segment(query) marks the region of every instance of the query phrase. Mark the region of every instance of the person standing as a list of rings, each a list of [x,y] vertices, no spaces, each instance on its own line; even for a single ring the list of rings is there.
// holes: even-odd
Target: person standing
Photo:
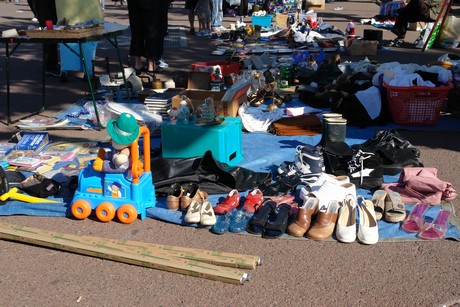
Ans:
[[[185,7],[188,11],[188,19],[190,27],[190,29],[189,33],[193,35],[196,33],[194,24],[195,22],[195,9],[197,5],[198,1],[199,0],[186,0],[185,3]]]
[[[37,14],[36,9],[37,3],[36,5],[37,0],[27,0],[29,6],[34,16],[31,21],[38,22]]]
[[[164,51],[164,39],[168,34],[168,12],[170,5],[170,0],[158,0],[161,4],[161,8],[160,21],[161,32],[159,41],[161,42],[161,48],[160,46],[161,52],[160,57],[155,59],[156,61],[157,69],[165,69],[169,67],[169,65],[163,60],[162,55]]]
[[[223,0],[211,0],[211,30],[214,32],[219,32],[225,30],[226,30],[226,28],[222,26],[223,16]]]
[[[156,61],[161,58],[164,46],[164,25],[161,25],[161,22],[164,18],[162,14],[163,1],[168,1],[166,0],[128,0],[128,8],[129,22],[131,30],[131,40],[129,53],[134,59],[134,68],[139,75],[143,67],[143,56],[147,61],[147,74],[155,78],[154,74],[157,68]]]
[[[249,0],[241,0],[238,9],[238,15],[242,17],[246,17],[248,14],[248,4]]]
[[[210,26],[211,22],[211,14],[210,1],[208,0],[198,0],[197,7],[196,5],[195,13],[198,17],[199,25],[199,31],[195,34],[198,36],[210,36],[211,34],[211,30]]]
[[[46,27],[46,21],[51,20],[54,26],[57,22],[57,14],[56,9],[55,0],[41,0],[35,2],[35,8],[40,27]],[[60,76],[60,69],[58,63],[58,50],[57,43],[43,43],[43,50],[45,62],[45,75],[50,76]]]

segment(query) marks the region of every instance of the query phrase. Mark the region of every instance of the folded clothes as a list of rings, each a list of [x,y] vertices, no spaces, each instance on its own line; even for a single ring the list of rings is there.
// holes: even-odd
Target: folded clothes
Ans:
[[[437,168],[415,167],[409,167],[403,169],[399,179],[396,183],[383,184],[382,187],[388,192],[398,192],[401,196],[402,199],[405,204],[414,204],[419,202],[423,202],[432,205],[439,205],[442,199],[449,201],[456,198],[457,194],[456,190],[452,187],[451,183],[440,180],[437,176]]]

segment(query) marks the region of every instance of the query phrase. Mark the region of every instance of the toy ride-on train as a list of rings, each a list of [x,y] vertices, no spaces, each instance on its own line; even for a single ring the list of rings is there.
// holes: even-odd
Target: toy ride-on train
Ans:
[[[155,190],[152,179],[150,160],[150,133],[148,127],[142,126],[139,129],[139,135],[135,141],[130,144],[130,152],[131,166],[129,170],[123,173],[108,173],[94,170],[93,165],[94,161],[91,161],[88,166],[79,173],[78,180],[78,187],[74,195],[71,205],[71,211],[74,217],[78,219],[85,219],[91,214],[93,209],[97,218],[103,222],[109,222],[116,216],[120,222],[127,224],[134,222],[139,215],[142,220],[146,218],[146,209],[150,207],[154,207],[156,202],[155,194]],[[139,153],[139,140],[141,136],[143,139],[143,161],[140,160]]]

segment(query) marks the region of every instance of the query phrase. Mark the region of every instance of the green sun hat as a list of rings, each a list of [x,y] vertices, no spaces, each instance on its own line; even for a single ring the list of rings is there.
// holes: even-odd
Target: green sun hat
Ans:
[[[139,134],[139,126],[134,116],[128,113],[123,113],[115,120],[109,120],[106,127],[110,136],[114,142],[123,145],[128,145],[135,141]]]

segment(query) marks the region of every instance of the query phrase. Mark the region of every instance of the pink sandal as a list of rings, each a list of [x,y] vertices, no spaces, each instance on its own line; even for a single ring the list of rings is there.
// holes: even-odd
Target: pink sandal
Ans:
[[[407,217],[403,222],[401,226],[402,229],[408,232],[416,233],[421,231],[420,230],[422,229],[426,212],[429,207],[429,205],[424,203],[417,203],[413,208],[410,213]]]
[[[443,239],[447,230],[447,225],[450,215],[450,211],[444,210],[440,210],[437,215],[431,223],[425,223],[421,231],[418,235],[418,237],[423,239],[430,240],[436,240]]]

